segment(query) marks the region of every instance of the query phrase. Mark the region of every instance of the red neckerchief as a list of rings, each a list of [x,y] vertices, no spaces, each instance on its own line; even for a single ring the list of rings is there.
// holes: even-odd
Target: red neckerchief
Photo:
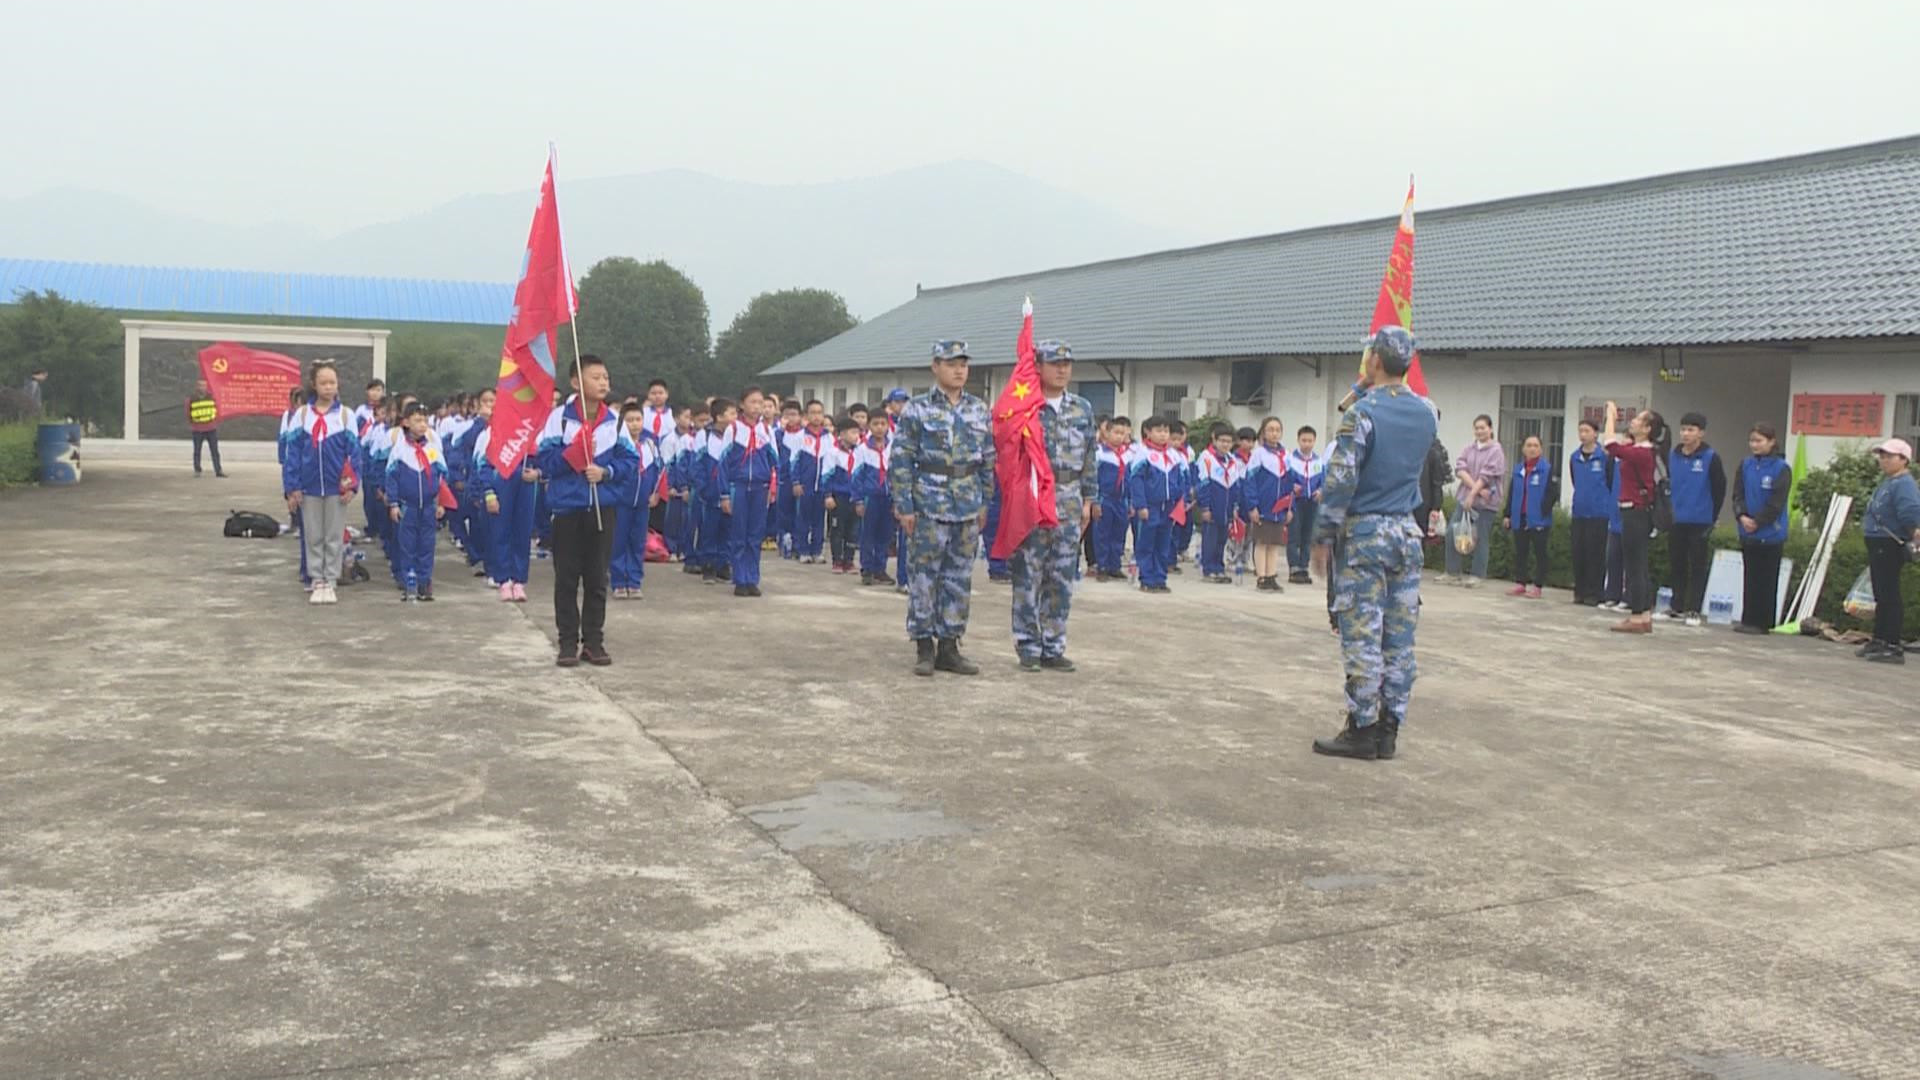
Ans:
[[[326,422],[326,413],[315,410],[315,423],[311,433],[314,444],[318,446],[328,436],[328,430]]]
[[[1543,457],[1532,461],[1523,461],[1521,516],[1524,522],[1529,506],[1529,476],[1545,461]]]
[[[431,466],[429,457],[425,448],[427,440],[424,436],[416,441],[410,434],[407,441],[413,443],[419,471],[423,477],[431,472]]]
[[[887,476],[887,456],[884,445],[876,451],[876,457],[878,461],[878,470],[881,483],[885,485]]]

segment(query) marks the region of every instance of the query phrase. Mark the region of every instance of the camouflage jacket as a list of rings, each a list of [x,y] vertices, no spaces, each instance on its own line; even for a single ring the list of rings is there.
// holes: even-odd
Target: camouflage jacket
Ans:
[[[1071,393],[1065,393],[1058,410],[1043,406],[1040,416],[1044,426],[1046,446],[1056,482],[1056,508],[1060,522],[1078,525],[1083,505],[1098,498],[1098,471],[1095,459],[1097,446],[1095,417],[1090,401]]]
[[[960,521],[981,515],[993,495],[995,458],[989,406],[979,397],[963,391],[956,405],[938,387],[909,401],[899,416],[888,463],[896,514],[925,515],[939,521]]]

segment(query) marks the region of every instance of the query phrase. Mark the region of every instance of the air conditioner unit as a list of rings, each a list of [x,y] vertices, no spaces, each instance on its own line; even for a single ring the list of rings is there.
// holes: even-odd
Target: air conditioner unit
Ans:
[[[1180,417],[1183,422],[1190,423],[1203,416],[1218,415],[1221,405],[1217,399],[1205,397],[1183,397],[1180,406]]]

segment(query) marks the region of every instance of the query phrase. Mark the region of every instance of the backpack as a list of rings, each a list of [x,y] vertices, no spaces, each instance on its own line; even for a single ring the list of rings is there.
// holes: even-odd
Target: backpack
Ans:
[[[1648,499],[1653,527],[1656,533],[1670,533],[1674,526],[1673,508],[1671,501],[1671,485],[1665,455],[1656,448],[1654,455],[1656,479]]]
[[[273,538],[278,536],[281,530],[280,523],[274,518],[268,515],[256,512],[234,510],[224,524],[223,533],[228,538]]]

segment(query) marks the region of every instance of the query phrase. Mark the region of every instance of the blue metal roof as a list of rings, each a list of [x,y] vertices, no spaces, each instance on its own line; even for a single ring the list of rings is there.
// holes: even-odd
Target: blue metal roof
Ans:
[[[0,303],[10,303],[19,290],[55,291],[65,298],[123,311],[505,325],[511,312],[514,284],[502,283],[364,277],[248,271],[145,267],[105,264],[0,258]]]

